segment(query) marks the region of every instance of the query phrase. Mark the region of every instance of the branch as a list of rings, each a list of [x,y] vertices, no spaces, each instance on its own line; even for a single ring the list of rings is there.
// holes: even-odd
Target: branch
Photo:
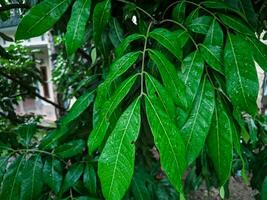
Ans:
[[[53,102],[46,98],[35,92],[31,92],[31,94],[32,94],[36,97],[37,97],[42,100],[50,104],[59,109],[64,111],[65,109],[59,105],[54,102]],[[0,75],[1,75],[7,78],[8,79],[9,79],[18,84],[27,90],[30,91],[29,86],[25,84],[22,83],[15,78],[9,75],[4,73],[1,71],[0,70]]]
[[[11,4],[5,5],[2,7],[0,7],[0,12],[7,11],[8,10],[22,8],[29,9],[30,7],[30,6],[26,4],[22,4],[16,3],[15,4]]]

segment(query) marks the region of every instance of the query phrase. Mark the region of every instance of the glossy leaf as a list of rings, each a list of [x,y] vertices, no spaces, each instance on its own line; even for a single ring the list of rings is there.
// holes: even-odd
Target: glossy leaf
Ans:
[[[75,184],[81,176],[83,172],[83,168],[84,168],[83,164],[75,163],[77,164],[75,164],[71,166],[66,174],[66,175],[63,182],[62,188],[61,190],[63,194],[65,192],[73,186],[75,185]]]
[[[183,140],[179,131],[174,124],[167,114],[163,111],[159,105],[158,101],[157,101],[146,96],[145,100],[146,108],[146,112],[150,127],[154,138],[155,144],[160,154],[160,161],[162,168],[165,172],[167,174],[168,178],[174,187],[178,192],[181,192],[183,187],[182,182],[182,176],[186,166],[185,155],[185,149]]]
[[[62,166],[60,162],[60,161],[53,159],[51,160],[46,160],[46,161],[43,168],[43,180],[45,184],[46,184],[57,194],[60,190],[62,183],[63,178],[62,175]]]
[[[134,170],[135,150],[135,142],[138,136],[140,127],[141,120],[140,113],[140,99],[137,99],[126,109],[119,119],[113,131],[108,139],[99,159],[98,166],[98,173],[100,178],[102,189],[105,199],[109,200],[113,200],[122,199],[129,186],[130,185]]]
[[[85,144],[84,140],[80,140],[82,139],[78,140],[73,140],[69,142],[64,144],[57,147],[54,152],[59,156],[63,158],[69,158],[79,154],[82,153],[83,149],[85,148]]]
[[[188,28],[192,31],[196,33],[205,34],[207,34],[208,31],[211,23],[213,19],[212,17],[208,16],[203,16],[196,18],[191,21],[188,25]]]
[[[34,156],[32,156],[26,163],[22,173],[21,192],[21,199],[30,200],[34,200],[41,196],[43,185],[43,181],[42,172],[43,164],[40,156],[38,155]]]
[[[25,161],[25,157],[24,156],[20,156],[13,161],[7,169],[6,174],[5,172],[4,178],[2,184],[0,195],[0,199],[20,199],[20,195],[21,177],[24,166]]]
[[[203,43],[206,45],[213,45],[222,47],[223,46],[224,38],[224,34],[222,29],[220,25],[216,20],[217,19],[213,19],[213,20],[205,37],[205,39]]]
[[[191,164],[196,158],[199,154],[204,145],[209,129],[214,109],[214,90],[209,80],[205,77],[201,85],[198,90],[198,91],[191,113],[188,118],[181,131],[183,138],[185,142],[185,148],[188,164]]]
[[[123,40],[124,39],[123,32],[123,31],[118,20],[116,18],[112,18],[110,21],[109,26],[110,26],[109,37],[114,47],[117,48]]]
[[[67,26],[67,30],[65,38],[66,49],[69,56],[76,52],[77,49],[82,46],[82,44],[84,40],[86,26],[90,13],[91,0],[76,0],[72,8],[72,14]]]
[[[108,24],[111,14],[111,0],[105,0],[101,2],[96,4],[96,5],[93,12],[93,37],[96,44],[99,45],[101,38],[101,36],[104,30],[106,25]]]
[[[8,162],[9,157],[3,156],[1,156],[0,159],[0,181],[2,184],[2,180],[4,175],[6,171],[6,169]]]
[[[224,73],[223,66],[223,51],[221,47],[219,46],[210,45],[200,44],[200,48],[201,54],[208,65],[212,67],[214,69],[222,74]]]
[[[166,90],[161,83],[156,80],[155,78],[148,74],[146,74],[146,84],[148,96],[152,98],[154,97],[158,97],[158,101],[159,101],[162,108],[170,117],[171,119],[175,119],[176,115],[176,109],[172,98],[171,98]]]
[[[245,24],[238,18],[233,16],[222,14],[218,14],[223,23],[227,26],[240,33],[253,36],[255,35],[253,31]]]
[[[46,32],[53,27],[53,26],[60,18],[65,12],[69,6],[72,1],[73,0],[45,0],[43,1],[32,8],[30,10],[23,18],[19,24],[16,33],[16,40],[27,39],[38,36],[45,33]]]
[[[176,21],[180,23],[182,23],[184,21],[185,15],[185,11],[186,5],[184,1],[181,1],[180,3],[179,1],[173,9],[172,14],[172,18]]]
[[[258,83],[256,71],[251,53],[247,49],[249,46],[247,42],[242,38],[240,36],[236,36],[229,33],[228,36],[224,52],[224,57],[225,71],[227,92],[233,104],[238,108],[242,111],[246,111],[251,114],[255,114],[257,110],[256,99],[257,99]]]
[[[233,157],[233,153],[232,128],[232,122],[222,103],[218,99],[216,102],[209,134],[207,138],[208,155],[209,155],[213,163],[217,176],[219,180],[219,186],[223,186],[230,176]]]
[[[126,37],[115,50],[116,56],[118,58],[122,57],[124,54],[126,50],[130,45],[130,43],[137,40],[144,39],[145,36],[141,34],[133,33],[135,34],[132,34]]]
[[[89,154],[92,154],[102,143],[104,139],[110,122],[109,123],[109,118],[113,112],[119,104],[128,93],[131,88],[133,85],[138,75],[134,75],[129,78],[122,83],[120,85],[118,88],[110,98],[107,102],[103,102],[103,106],[100,112],[99,116],[98,121],[89,136],[88,141]]]
[[[181,80],[179,79],[178,74],[174,66],[165,56],[165,55],[156,50],[151,50],[150,49],[149,54],[150,57],[157,66],[164,84],[169,93],[171,94],[175,103],[183,107],[187,107],[187,102],[185,96],[185,86]]]
[[[254,10],[253,6],[252,1],[248,0],[242,0],[238,1],[239,3],[239,5],[240,9],[244,16],[246,16],[247,21],[249,22],[252,27],[256,28],[257,26],[257,15]]]
[[[180,47],[179,42],[176,37],[176,34],[172,32],[167,29],[161,28],[156,28],[158,29],[154,29],[151,33],[150,31],[149,36],[156,40],[159,43],[171,52],[177,59],[181,60],[182,58],[182,47]]]
[[[34,134],[36,133],[37,129],[37,128],[35,123],[30,123],[28,124],[24,124],[19,127],[16,132],[17,132],[19,140],[19,141],[22,145],[28,148],[29,145]]]
[[[97,185],[96,178],[96,173],[93,167],[88,164],[87,163],[84,170],[83,179],[83,183],[85,187],[91,195],[92,194],[96,194]]]

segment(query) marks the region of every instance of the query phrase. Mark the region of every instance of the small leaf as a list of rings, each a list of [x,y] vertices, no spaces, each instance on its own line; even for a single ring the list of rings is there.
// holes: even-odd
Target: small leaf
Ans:
[[[86,26],[90,13],[91,0],[76,0],[72,8],[71,17],[69,21],[67,26],[67,30],[65,38],[66,49],[69,56],[76,52],[76,51],[82,44],[84,40]]]
[[[117,19],[116,18],[112,18],[109,24],[110,29],[109,32],[109,37],[114,47],[117,48],[123,40],[124,39],[123,36],[123,31]]]
[[[43,177],[42,176],[42,172],[43,164],[40,156],[39,155],[37,156],[33,156],[28,160],[27,161],[24,169],[23,170],[22,174],[21,193],[21,199],[30,200],[34,200],[40,197],[42,191],[43,185],[43,180],[42,182]]]
[[[233,16],[222,14],[218,14],[218,15],[222,21],[225,25],[240,33],[252,36],[255,36],[254,32],[245,24],[238,18]]]
[[[174,66],[165,56],[165,55],[156,50],[150,50],[149,53],[150,58],[154,61],[157,66],[164,84],[169,93],[171,94],[175,103],[184,108],[186,108],[187,104],[185,92],[185,86],[181,80],[179,79],[178,74]]]
[[[182,48],[179,44],[179,40],[177,40],[177,37],[175,33],[168,30],[169,29],[160,28],[156,28],[158,29],[154,29],[151,33],[150,31],[149,36],[156,40],[159,43],[171,52],[177,59],[181,60],[182,58]]]
[[[212,116],[214,109],[214,91],[212,86],[206,77],[205,77],[199,89],[190,115],[188,119],[182,128],[181,132],[185,142],[185,148],[188,164],[191,164],[196,158],[199,154],[204,145],[209,129],[211,122]]]
[[[217,22],[215,18],[214,18],[212,22],[206,35],[205,39],[203,43],[206,45],[213,45],[222,47],[224,42],[224,34],[222,29],[218,22]]]
[[[207,34],[208,31],[211,23],[213,19],[212,17],[208,16],[203,16],[196,18],[191,21],[188,25],[188,28],[192,31],[196,33],[205,34]]]
[[[141,39],[144,39],[145,37],[144,35],[135,33],[133,34],[132,34],[126,37],[115,50],[116,57],[119,58],[123,56],[126,50],[130,45],[131,42]]]
[[[19,127],[16,132],[17,132],[19,140],[18,138],[18,140],[22,145],[28,148],[30,143],[33,136],[36,132],[37,128],[36,130],[36,123],[32,123],[28,124],[24,124]]]
[[[118,88],[110,98],[109,100],[104,103],[103,101],[103,106],[101,109],[98,120],[96,124],[96,125],[92,131],[89,136],[88,141],[89,154],[91,155],[102,143],[105,137],[107,129],[108,129],[109,125],[109,119],[111,115],[116,108],[123,99],[128,93],[131,88],[135,82],[137,77],[137,75],[135,75],[130,77],[122,83],[120,85]]]
[[[101,36],[104,30],[106,25],[108,24],[111,14],[111,0],[106,0],[99,3],[97,3],[94,9],[93,14],[93,37],[96,44],[97,45],[99,45],[101,38]]]
[[[219,46],[210,45],[200,44],[200,48],[201,54],[208,65],[214,69],[222,74],[224,74],[223,65],[223,52],[221,47]]]
[[[85,148],[85,144],[84,140],[80,140],[82,139],[78,140],[73,140],[60,146],[56,148],[54,152],[59,156],[63,158],[69,158],[77,155],[81,153],[82,153],[83,149]]]
[[[219,180],[219,186],[223,186],[229,177],[230,176],[233,157],[232,124],[231,120],[228,115],[224,108],[223,104],[217,99],[214,111],[211,125],[209,133],[207,139],[208,154],[210,157],[214,166],[217,176]]]
[[[249,49],[249,44],[242,38],[229,33],[228,36],[224,52],[224,56],[225,72],[227,92],[230,98],[233,105],[241,111],[245,111],[253,115],[257,113],[257,107],[256,103],[258,87],[258,81],[255,67],[251,52],[246,49]]]
[[[43,179],[44,183],[45,183],[57,194],[60,190],[62,183],[62,167],[60,161],[53,159],[51,160],[46,160],[46,161],[43,168]]]
[[[16,40],[27,39],[38,36],[45,33],[47,31],[53,27],[53,26],[60,18],[65,12],[69,6],[72,1],[73,0],[45,0],[40,3],[30,9],[30,10],[23,18],[19,24],[16,33],[16,37],[15,35]]]
[[[21,177],[24,166],[25,161],[25,157],[24,156],[20,156],[13,161],[7,169],[6,174],[5,172],[4,178],[2,184],[0,195],[0,199],[4,199],[2,200],[9,199],[20,199],[20,193],[21,181]]]
[[[83,168],[84,168],[83,164],[81,164],[75,163],[77,164],[72,165],[69,169],[64,179],[61,191],[62,191],[62,193],[66,192],[68,190],[73,186],[75,185],[75,184],[81,176],[83,172]]]
[[[183,140],[178,130],[175,125],[166,113],[162,111],[162,110],[158,103],[155,99],[150,98],[146,96],[145,100],[146,108],[146,112],[149,123],[155,142],[155,144],[160,154],[160,162],[163,169],[167,175],[170,181],[174,187],[178,192],[182,192],[182,176],[186,166],[185,156],[185,152]]]
[[[174,8],[172,12],[172,18],[176,21],[180,23],[184,23],[183,22],[185,18],[185,8],[186,10],[185,2],[183,1],[179,2],[178,2]]]
[[[99,159],[98,166],[98,173],[100,178],[102,189],[105,199],[109,200],[113,200],[122,199],[129,186],[131,182],[134,170],[135,150],[135,142],[138,136],[140,127],[141,120],[140,113],[140,99],[137,99],[126,109],[119,119],[113,131],[108,139]]]
[[[84,171],[83,178],[83,182],[86,189],[87,189],[90,194],[96,194],[97,185],[96,178],[96,173],[93,167],[88,164],[86,164]]]

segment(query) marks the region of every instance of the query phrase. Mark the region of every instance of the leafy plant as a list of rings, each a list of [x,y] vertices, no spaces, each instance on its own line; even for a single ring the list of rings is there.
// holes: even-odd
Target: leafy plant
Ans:
[[[241,133],[245,128],[241,114],[246,113],[253,117],[258,113],[256,102],[258,86],[255,61],[263,70],[267,69],[267,53],[266,46],[258,40],[258,35],[263,31],[264,23],[258,20],[252,2],[247,0],[233,1],[200,1],[194,2],[185,0],[174,2],[156,0],[151,2],[142,1],[134,2],[122,0],[113,1],[109,0],[100,1],[78,0],[45,0],[32,7],[22,19],[16,33],[16,40],[26,39],[40,35],[54,27],[56,31],[65,33],[64,40],[67,54],[63,53],[63,58],[67,55],[69,66],[64,66],[67,70],[79,56],[79,50],[87,47],[88,43],[93,43],[93,48],[87,49],[92,55],[96,51],[97,59],[92,59],[92,66],[87,72],[88,76],[101,75],[102,83],[95,86],[96,90],[84,92],[66,115],[59,120],[57,129],[53,130],[32,149],[26,146],[25,154],[8,156],[10,152],[25,152],[21,149],[5,148],[4,154],[11,164],[4,168],[1,196],[4,199],[32,198],[37,197],[90,199],[91,197],[110,199],[163,199],[162,194],[168,199],[185,199],[183,176],[186,170],[190,171],[200,164],[206,177],[215,173],[213,185],[223,188],[231,174],[234,151],[241,159],[245,178],[245,164],[240,144]],[[43,174],[44,191],[40,185],[22,178],[26,172],[37,178]],[[159,172],[165,174],[158,180],[152,177]],[[154,147],[154,154],[159,154],[159,158],[155,159],[150,151]],[[31,191],[28,186],[37,187]],[[24,192],[37,191],[30,194]],[[92,34],[86,32],[92,29]],[[155,169],[157,173],[149,172]],[[29,144],[24,141],[22,145]]]

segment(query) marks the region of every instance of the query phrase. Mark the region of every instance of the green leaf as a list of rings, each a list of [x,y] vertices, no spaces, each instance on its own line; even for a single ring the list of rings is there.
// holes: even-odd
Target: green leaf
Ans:
[[[178,192],[182,192],[182,176],[186,166],[185,156],[185,152],[184,143],[179,131],[173,122],[165,112],[161,108],[156,100],[146,96],[145,100],[146,108],[146,112],[149,123],[152,133],[154,137],[155,144],[160,154],[160,162],[163,169],[166,173],[170,181],[175,188]]]
[[[185,142],[185,148],[188,164],[191,164],[196,158],[199,154],[203,147],[209,130],[214,109],[214,90],[208,79],[205,77],[198,91],[193,107],[188,119],[182,128],[181,132]]]
[[[101,36],[105,28],[109,21],[111,14],[111,0],[106,0],[99,3],[97,3],[94,9],[93,14],[93,37],[96,44],[97,45],[99,45],[101,38]]]
[[[21,177],[24,166],[25,159],[24,156],[20,156],[13,161],[7,169],[6,174],[5,172],[4,178],[2,184],[0,195],[0,199],[4,199],[2,200],[9,199],[20,199],[20,193],[21,181]]]
[[[86,26],[90,13],[91,0],[76,0],[72,8],[71,17],[69,21],[67,26],[67,30],[65,38],[65,42],[67,53],[69,56],[75,53],[78,48],[82,46],[84,39]]]
[[[93,167],[88,164],[86,164],[84,171],[83,178],[83,182],[86,189],[87,189],[90,194],[96,194],[97,185],[96,178],[96,173]]]
[[[200,44],[200,48],[201,54],[208,65],[214,69],[222,74],[224,74],[223,65],[223,51],[221,47],[219,46],[210,45]]]
[[[109,94],[110,89],[111,85],[115,80],[129,69],[137,60],[141,53],[141,52],[137,51],[139,52],[132,52],[128,53],[122,57],[118,59],[111,65],[109,74],[108,75],[106,79],[102,84],[98,86],[96,99],[95,101],[95,105],[96,109],[99,109],[107,99],[107,94]]]
[[[185,18],[185,12],[186,6],[184,1],[180,1],[182,2],[178,2],[174,8],[172,12],[172,18],[176,21],[180,23],[184,23],[183,22]]]
[[[245,24],[238,18],[230,15],[220,14],[218,14],[219,17],[225,25],[240,33],[252,36],[255,36],[254,32]]]
[[[144,176],[144,175],[148,175],[140,172],[135,172],[134,176],[132,180],[131,189],[133,193],[134,198],[138,200],[151,200],[151,195],[152,195],[149,191],[147,185],[147,181]],[[138,167],[137,167],[135,168],[140,168]]]
[[[212,17],[208,16],[203,16],[193,19],[190,23],[189,21],[188,27],[190,30],[196,33],[205,34],[207,34],[208,31],[211,23],[213,19]]]
[[[59,156],[63,158],[69,158],[77,155],[81,153],[82,153],[83,149],[85,148],[85,144],[84,140],[80,139],[81,140],[73,140],[69,142],[57,147],[54,152]]]
[[[90,93],[86,93],[79,97],[77,100],[66,115],[60,120],[60,125],[63,126],[64,126],[77,118],[85,111],[93,100],[94,94],[93,96],[92,92],[88,92]]]
[[[132,34],[126,37],[115,50],[116,57],[118,58],[122,57],[127,49],[130,45],[131,42],[141,39],[144,39],[145,37],[144,35],[135,33],[133,34]]]
[[[116,18],[112,18],[110,21],[109,26],[110,28],[109,33],[109,37],[114,47],[117,48],[123,40],[124,39],[123,35],[123,31],[117,19]]]
[[[176,116],[176,109],[173,100],[161,83],[157,81],[154,77],[146,73],[146,84],[148,96],[152,98],[153,97],[158,97],[161,107],[170,117],[170,118],[174,120]]]
[[[164,84],[169,93],[171,94],[175,103],[184,108],[186,108],[187,104],[185,92],[185,86],[181,80],[179,79],[178,74],[174,66],[165,56],[165,55],[156,50],[150,50],[149,53],[150,58],[154,61],[157,66]]]
[[[2,180],[4,175],[6,171],[6,169],[8,162],[9,157],[3,156],[1,156],[0,159],[0,181],[2,184]]]
[[[84,166],[85,165],[77,163],[71,166],[66,174],[66,175],[63,182],[62,189],[61,188],[62,193],[66,192],[68,190],[73,186],[74,186],[77,181],[78,181],[81,176],[83,172]]]
[[[30,200],[34,200],[40,197],[42,191],[43,185],[43,181],[42,172],[43,164],[40,156],[38,155],[36,156],[32,156],[26,163],[22,173],[21,193],[21,199]]]
[[[62,183],[63,178],[62,177],[62,166],[60,162],[60,161],[53,159],[51,160],[46,160],[46,161],[43,168],[43,179],[44,183],[45,183],[57,194],[60,190]]]
[[[267,70],[267,45],[262,43],[262,42],[255,38],[255,39],[250,37],[246,37],[247,41],[250,43],[251,51],[255,60],[259,65],[266,73]]]
[[[182,58],[182,48],[179,44],[179,40],[177,40],[177,37],[175,33],[163,28],[156,28],[158,29],[154,29],[151,33],[150,31],[149,36],[156,40],[159,43],[171,52],[177,59],[181,60]]]
[[[92,131],[89,136],[88,141],[89,154],[91,155],[102,143],[105,137],[107,129],[108,129],[109,125],[109,119],[111,115],[123,99],[128,93],[131,88],[135,82],[137,77],[137,75],[135,75],[130,77],[122,83],[120,85],[118,88],[110,98],[107,102],[103,102],[103,106],[101,109],[98,120],[96,124],[96,125]]]
[[[206,45],[213,45],[222,47],[224,42],[224,34],[222,29],[218,22],[217,22],[215,18],[214,18],[212,22],[206,35],[205,39],[203,43]]]
[[[239,5],[240,9],[244,16],[246,16],[246,20],[250,23],[251,27],[254,27],[256,30],[257,24],[257,16],[254,10],[253,6],[252,1],[248,0],[242,0],[238,1],[239,3]]]
[[[266,176],[262,184],[261,193],[261,200],[266,200],[267,198],[267,176]]]
[[[219,180],[219,185],[222,186],[224,185],[230,176],[233,157],[233,153],[232,128],[231,119],[228,114],[220,100],[217,100],[216,102],[210,129],[207,139],[208,154],[212,160],[216,173]]]
[[[131,182],[134,170],[135,150],[135,142],[137,138],[139,133],[141,120],[140,113],[140,99],[138,98],[126,109],[119,119],[113,131],[108,139],[99,159],[98,164],[98,173],[100,178],[102,189],[103,194],[106,200],[115,200],[122,199],[129,186]]]
[[[257,110],[256,99],[257,99],[258,83],[256,71],[254,62],[250,51],[248,51],[250,45],[242,38],[229,33],[228,35],[226,44],[224,52],[224,56],[225,72],[227,92],[230,98],[233,105],[241,111],[246,111],[252,115],[256,114]]]
[[[53,26],[60,18],[65,12],[69,6],[72,1],[73,0],[45,0],[40,3],[30,9],[30,10],[23,18],[19,24],[15,36],[16,40],[27,39],[38,36],[45,33],[46,32],[52,28]]]
[[[182,75],[181,77],[185,84],[187,88],[187,96],[189,107],[191,107],[197,93],[198,89],[200,83],[204,68],[204,61],[201,56],[201,55],[198,50],[196,50],[188,55],[183,61],[182,64]]]
[[[28,148],[32,138],[34,134],[35,134],[37,129],[36,128],[36,123],[31,123],[29,124],[24,124],[19,127],[16,132],[17,132],[18,136],[18,141],[24,146]]]

